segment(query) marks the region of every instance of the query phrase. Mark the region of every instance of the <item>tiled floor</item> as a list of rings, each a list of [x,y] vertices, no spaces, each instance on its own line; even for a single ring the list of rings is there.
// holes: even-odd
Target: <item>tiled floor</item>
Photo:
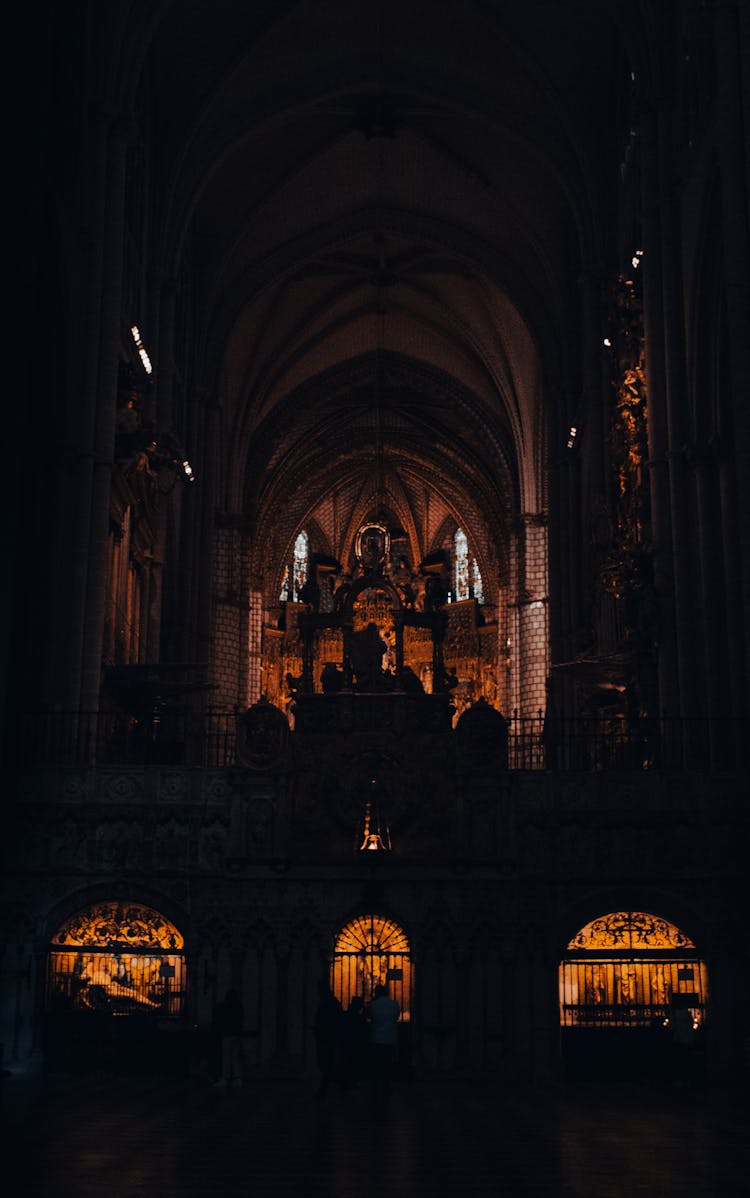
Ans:
[[[384,1113],[375,1116],[366,1093],[316,1102],[312,1080],[259,1082],[229,1092],[196,1082],[37,1079],[9,1077],[2,1086],[3,1125],[8,1139],[2,1154],[0,1191],[6,1195],[43,1195],[52,1198],[202,1198],[240,1195],[255,1198],[383,1198],[387,1196],[501,1198],[742,1198],[749,1193],[748,1104],[723,1092],[694,1094],[665,1087],[568,1088],[558,1093],[510,1095],[499,1085],[417,1081],[395,1093]]]

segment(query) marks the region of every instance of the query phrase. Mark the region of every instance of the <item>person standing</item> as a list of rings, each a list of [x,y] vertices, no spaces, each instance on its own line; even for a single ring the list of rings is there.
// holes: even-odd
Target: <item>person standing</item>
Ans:
[[[344,1096],[359,1086],[366,1068],[369,1045],[369,1030],[365,1015],[365,1003],[359,995],[354,995],[342,1020],[342,1026],[340,1064],[340,1085]]]
[[[217,1085],[231,1086],[235,1082],[240,1083],[242,1079],[242,1037],[244,1025],[244,1013],[238,992],[234,989],[229,989],[223,1001],[217,1004],[214,1015],[214,1031],[219,1041],[221,1057],[221,1074]]]
[[[370,1027],[372,1096],[375,1108],[382,1108],[390,1095],[397,1052],[398,1035],[399,1005],[388,993],[387,987],[381,983],[375,986],[374,995],[369,1007],[368,1015]]]
[[[331,1085],[335,1081],[339,1055],[342,1017],[341,1005],[325,981],[319,984],[319,999],[315,1017],[314,1028],[317,1062],[321,1078],[315,1097],[319,1099],[324,1099]]]

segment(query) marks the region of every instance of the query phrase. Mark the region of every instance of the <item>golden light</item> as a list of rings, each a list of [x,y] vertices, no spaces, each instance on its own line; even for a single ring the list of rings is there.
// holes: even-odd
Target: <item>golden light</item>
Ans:
[[[156,911],[138,904],[106,902],[88,908],[72,917],[54,934],[48,960],[47,1009],[89,1011],[121,1016],[139,1012],[178,1016],[182,1011],[185,995],[184,939],[177,928]]]
[[[382,916],[370,914],[356,917],[341,930],[335,942],[331,974],[331,988],[346,1010],[355,994],[369,1002],[376,985],[383,984],[399,1005],[402,1021],[410,1021],[412,974],[409,942],[402,928],[392,920]]]
[[[675,994],[688,998],[695,1028],[699,1026],[705,1015],[707,995],[707,973],[705,963],[699,959],[695,945],[678,927],[663,918],[644,912],[612,912],[593,921],[580,930],[567,946],[566,956],[559,966],[559,990],[560,1022],[562,1027],[627,1027],[668,1025],[669,1011]]]

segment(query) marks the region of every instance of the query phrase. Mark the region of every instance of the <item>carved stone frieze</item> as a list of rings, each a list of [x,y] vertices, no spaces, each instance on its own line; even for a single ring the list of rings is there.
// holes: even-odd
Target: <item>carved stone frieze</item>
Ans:
[[[102,770],[97,773],[97,798],[117,802],[135,802],[144,798],[144,772],[131,771],[127,772],[108,770]]]
[[[189,794],[189,776],[186,770],[173,769],[171,770],[161,770],[159,774],[157,795],[159,800],[163,802],[179,802],[187,798]]]

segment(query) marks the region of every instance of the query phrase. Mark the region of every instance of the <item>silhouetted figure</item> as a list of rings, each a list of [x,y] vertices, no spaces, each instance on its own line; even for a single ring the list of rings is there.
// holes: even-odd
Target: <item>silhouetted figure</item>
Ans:
[[[340,1059],[340,1082],[343,1095],[357,1088],[364,1076],[367,1064],[369,1043],[369,1029],[365,1014],[365,1005],[361,996],[355,995],[342,1019],[341,1026]]]
[[[675,1082],[679,1087],[685,1087],[695,1080],[696,1030],[694,1024],[692,1011],[689,1005],[690,997],[682,994],[673,994],[669,1014],[669,1030],[671,1045],[672,1075]]]
[[[323,693],[337,693],[342,690],[344,682],[344,673],[334,663],[326,663],[321,672],[321,682]]]
[[[219,1045],[221,1069],[220,1076],[216,1084],[227,1086],[242,1082],[242,1036],[244,1024],[244,1012],[237,990],[229,989],[223,1001],[216,1005],[213,1020],[213,1029]]]
[[[371,621],[364,629],[353,634],[351,652],[353,668],[358,688],[362,690],[382,689],[384,677],[382,666],[382,659],[388,648],[386,643],[381,637],[377,625]]]
[[[321,1099],[325,1097],[336,1078],[342,1025],[342,1007],[325,981],[319,984],[319,1001],[315,1016],[314,1028],[317,1062],[321,1078],[315,1097]]]
[[[403,666],[401,672],[401,689],[408,694],[424,694],[424,688],[420,679],[409,666]]]
[[[369,1006],[368,1015],[370,1026],[370,1059],[373,1102],[376,1108],[382,1108],[390,1094],[396,1058],[398,1035],[398,1022],[400,1010],[397,1002],[389,996],[386,985],[380,984],[375,987],[373,999]]]

